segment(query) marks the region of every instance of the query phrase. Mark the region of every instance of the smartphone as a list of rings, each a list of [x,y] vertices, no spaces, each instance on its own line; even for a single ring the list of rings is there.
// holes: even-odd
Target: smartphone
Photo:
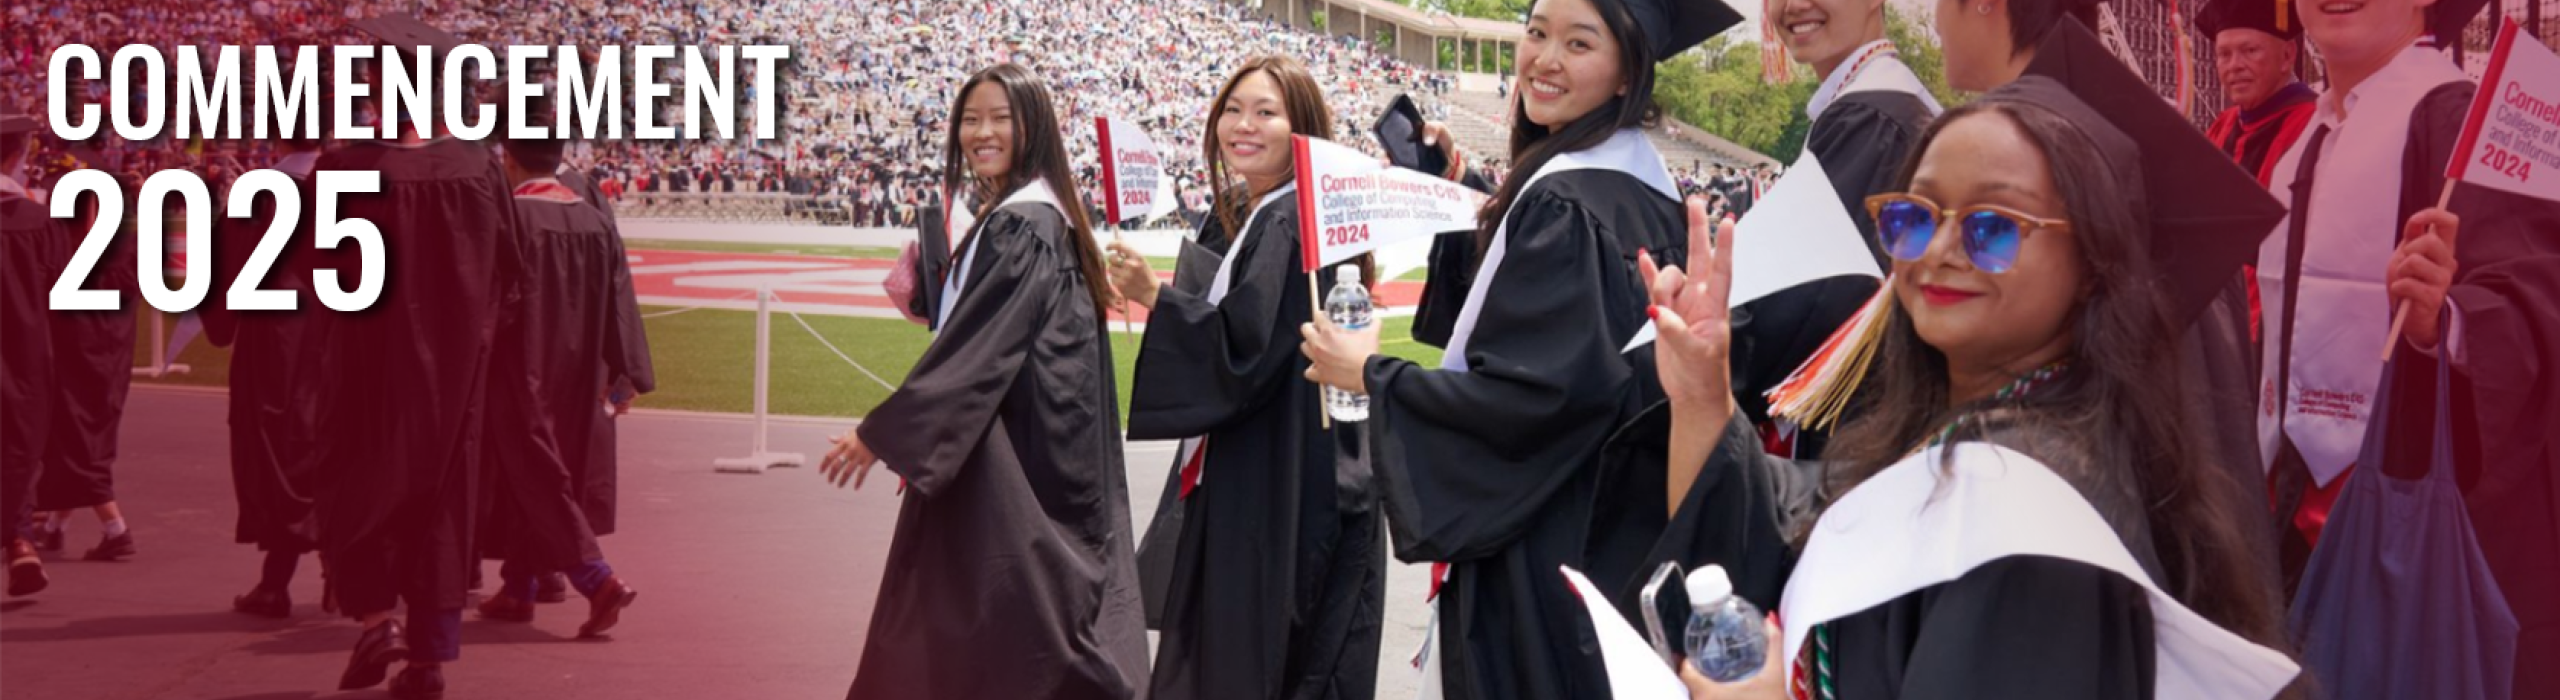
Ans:
[[[1408,94],[1399,94],[1387,107],[1372,129],[1393,165],[1437,176],[1446,174],[1449,165],[1446,152],[1437,147],[1423,145],[1423,126],[1425,122],[1419,109]]]
[[[1667,665],[1676,667],[1682,656],[1681,646],[1672,635],[1676,631],[1685,634],[1685,622],[1691,611],[1687,597],[1684,570],[1675,562],[1665,562],[1650,576],[1640,591],[1641,609],[1648,639]],[[1674,627],[1670,621],[1679,621],[1682,626]]]

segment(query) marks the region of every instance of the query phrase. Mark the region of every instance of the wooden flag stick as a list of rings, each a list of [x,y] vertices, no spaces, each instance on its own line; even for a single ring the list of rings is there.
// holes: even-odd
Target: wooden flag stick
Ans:
[[[1134,321],[1131,311],[1131,307],[1125,295],[1121,298],[1120,311],[1123,317],[1123,324],[1124,334],[1135,338]],[[1112,232],[1116,243],[1125,242],[1121,232],[1116,229]]]
[[[1319,286],[1317,272],[1309,272],[1307,276],[1311,312],[1317,318],[1325,319],[1325,328],[1331,328],[1330,319],[1323,316],[1323,308],[1317,293]],[[1326,394],[1321,390],[1327,387],[1318,381],[1320,390],[1318,410],[1320,417],[1320,428],[1329,431],[1332,427],[1328,402],[1324,400]]]
[[[2382,361],[2389,362],[2392,358],[2402,335],[2409,313],[2408,305],[2402,302],[2395,311],[2394,318],[2389,330],[2385,345],[2380,354]],[[2448,178],[2443,188],[2435,208],[2444,210],[2448,206],[2459,180]],[[2430,226],[2428,232],[2430,236],[2437,235],[2434,227]]]

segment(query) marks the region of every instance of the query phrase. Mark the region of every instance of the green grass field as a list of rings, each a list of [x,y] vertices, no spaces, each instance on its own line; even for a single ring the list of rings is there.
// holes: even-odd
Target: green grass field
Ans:
[[[798,255],[862,259],[895,260],[900,256],[900,249],[874,246],[837,246],[823,245],[801,246],[775,244],[629,239],[626,245],[627,249],[645,255],[647,250],[663,250]],[[1148,256],[1149,264],[1159,271],[1171,271],[1177,262],[1175,258]],[[1417,270],[1406,275],[1407,279],[1420,280],[1426,270]]]
[[[647,325],[659,390],[636,401],[638,407],[723,412],[749,412],[752,408],[754,324],[753,312],[703,309],[647,320]],[[786,313],[772,318],[772,358],[768,409],[775,414],[854,417],[865,413],[887,398],[889,391],[837,356]],[[892,385],[901,381],[932,339],[922,327],[902,320],[805,316],[810,327],[861,366]],[[199,339],[174,359],[192,371],[157,379],[137,377],[137,382],[200,386],[225,386],[229,351]],[[1425,363],[1436,361],[1438,351],[1409,340],[1410,318],[1389,318],[1383,327],[1386,353]],[[1125,407],[1139,339],[1116,330],[1112,334],[1121,406]],[[151,356],[148,324],[137,333],[136,365],[147,365]],[[643,314],[667,311],[669,307],[643,307]]]

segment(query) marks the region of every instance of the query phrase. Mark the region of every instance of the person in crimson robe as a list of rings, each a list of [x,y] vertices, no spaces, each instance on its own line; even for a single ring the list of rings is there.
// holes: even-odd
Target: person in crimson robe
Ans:
[[[2215,71],[2230,106],[2220,113],[2207,131],[2207,137],[2263,183],[2270,179],[2273,159],[2286,151],[2311,121],[2317,94],[2296,77],[2302,28],[2291,0],[2218,0],[2198,15],[2195,27],[2214,41]]]

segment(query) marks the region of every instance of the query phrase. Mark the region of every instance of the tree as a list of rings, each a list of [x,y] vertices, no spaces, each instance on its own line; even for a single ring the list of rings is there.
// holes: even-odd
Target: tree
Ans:
[[[1712,38],[1702,46],[1657,67],[1655,99],[1667,114],[1783,162],[1795,161],[1810,129],[1810,119],[1803,113],[1822,77],[1798,70],[1794,80],[1773,86],[1762,82],[1760,46],[1735,40],[1731,33]],[[1885,31],[1901,52],[1902,59],[1941,103],[1951,108],[1968,97],[1946,86],[1944,75],[1944,57],[1934,33],[1924,20],[1911,18],[1888,4]]]
[[[1921,80],[1933,96],[1944,106],[1951,108],[1964,102],[1969,97],[1948,86],[1945,79],[1943,51],[1932,28],[1926,18],[1913,18],[1895,9],[1889,4],[1886,11],[1887,35],[1901,53],[1901,59]]]
[[[1803,107],[1809,101],[1817,84],[1803,77],[1773,86],[1762,82],[1760,53],[1757,45],[1732,41],[1728,36],[1718,36],[1701,47],[1657,66],[1655,98],[1666,114],[1783,162],[1791,162],[1801,149],[1806,128]]]
[[[1523,21],[1532,4],[1531,0],[1408,0],[1409,5],[1418,9],[1437,10],[1456,16],[1505,21]]]
[[[1316,32],[1323,32],[1327,30],[1329,17],[1327,11],[1320,9],[1315,9],[1310,14],[1310,23]]]

